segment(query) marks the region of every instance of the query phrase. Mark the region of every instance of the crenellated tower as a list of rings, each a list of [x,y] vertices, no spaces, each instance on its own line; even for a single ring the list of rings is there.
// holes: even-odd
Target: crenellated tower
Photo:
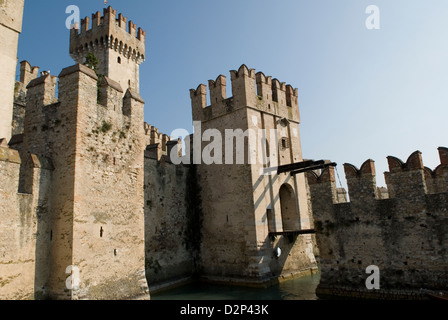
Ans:
[[[143,114],[144,102],[138,92],[138,67],[144,58],[144,32],[131,23],[129,33],[122,23],[127,20],[120,15],[116,20],[116,11],[109,7],[102,18],[99,12],[93,16],[93,27],[89,29],[89,19],[83,19],[81,34],[74,28],[71,32],[72,57],[81,61],[88,52],[93,52],[99,60],[99,69],[95,71],[81,63],[65,68],[57,77],[46,73],[37,78],[37,69],[24,62],[22,66],[22,85],[27,83],[22,153],[32,153],[51,160],[54,166],[49,184],[51,196],[45,223],[46,229],[41,232],[37,240],[43,243],[44,269],[49,271],[39,277],[40,286],[35,288],[35,296],[53,299],[120,299],[149,297],[145,271],[143,192],[144,176],[144,150],[146,146]],[[79,270],[80,281],[79,286],[67,287],[67,268]],[[108,45],[118,41],[119,45],[115,50]],[[27,184],[18,189],[27,191]],[[130,87],[125,83],[132,78]],[[26,170],[20,173],[26,178]],[[40,217],[36,223],[42,225]],[[121,65],[116,61],[121,58]]]
[[[85,17],[81,22],[81,26],[75,25],[72,29],[70,35],[70,55],[78,64],[83,64],[87,55],[92,52],[97,58],[99,63],[97,73],[104,75],[118,82],[125,91],[128,87],[134,91],[139,92],[139,65],[145,61],[145,44],[146,32],[136,25],[121,14],[117,15],[117,11],[110,7],[104,9],[103,16],[99,11],[91,15],[93,17]]]
[[[202,268],[205,276],[218,280],[223,277],[243,278],[256,283],[262,283],[278,277],[295,276],[316,267],[311,236],[303,233],[311,227],[305,178],[303,174],[292,175],[285,173],[277,173],[277,166],[286,165],[303,161],[300,138],[300,121],[297,89],[292,86],[242,65],[239,69],[230,71],[232,91],[232,96],[227,96],[227,79],[223,74],[208,82],[209,86],[202,84],[195,89],[190,90],[193,118],[195,122],[195,135],[212,133],[221,135],[222,139],[216,138],[209,144],[204,141],[212,141],[204,136],[202,146],[197,146],[198,138],[194,139],[194,159],[200,152],[203,157],[197,169],[199,182],[202,188],[203,232],[204,241],[201,245]],[[213,147],[212,163],[203,156],[208,155]],[[210,105],[206,105],[208,90],[210,95]],[[268,140],[263,146],[263,139]]]
[[[100,84],[101,100],[96,99],[98,78],[94,71],[86,66],[79,64],[62,70],[59,76],[44,75],[28,83],[23,150],[51,159],[54,164],[54,170],[51,181],[52,199],[49,209],[51,219],[48,229],[42,236],[48,243],[48,278],[39,280],[44,284],[36,289],[39,296],[55,299],[116,299],[148,296],[144,265],[143,177],[143,151],[145,146],[143,120],[144,101],[137,93],[129,89],[123,91],[119,84],[104,76]],[[67,289],[65,281],[68,266],[79,268],[81,280],[79,288]],[[59,92],[59,98],[55,97],[56,87]]]

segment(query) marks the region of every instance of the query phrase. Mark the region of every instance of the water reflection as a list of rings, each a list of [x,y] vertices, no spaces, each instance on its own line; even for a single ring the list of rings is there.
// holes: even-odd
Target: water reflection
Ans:
[[[315,292],[320,280],[320,274],[315,274],[284,282],[269,288],[264,289],[210,284],[204,283],[193,283],[161,293],[151,295],[151,300],[317,300]]]

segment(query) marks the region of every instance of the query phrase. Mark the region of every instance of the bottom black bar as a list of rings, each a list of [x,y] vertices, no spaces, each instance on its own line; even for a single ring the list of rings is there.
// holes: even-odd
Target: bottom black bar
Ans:
[[[446,310],[446,304],[434,302],[398,301],[361,301],[339,300],[293,301],[243,301],[239,301],[70,301],[66,302],[60,301],[1,301],[0,306],[3,312],[11,311],[22,317],[27,315],[34,316],[38,314],[46,315],[50,314],[57,317],[76,317],[96,316],[103,320],[110,316],[114,319],[122,316],[126,319],[139,316],[145,319],[278,319],[323,319],[328,316],[328,319],[363,319],[369,316],[377,317],[382,320],[387,314],[391,317],[396,311],[399,319],[405,319],[408,315],[414,317],[430,313],[443,315]]]

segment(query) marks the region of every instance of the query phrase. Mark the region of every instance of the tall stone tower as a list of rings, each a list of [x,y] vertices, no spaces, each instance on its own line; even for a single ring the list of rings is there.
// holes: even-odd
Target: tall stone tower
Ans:
[[[201,249],[201,263],[204,275],[217,280],[229,277],[238,278],[243,282],[263,283],[277,278],[300,274],[316,268],[311,235],[301,233],[311,228],[308,194],[304,175],[277,174],[276,166],[303,161],[299,129],[300,121],[297,89],[242,65],[238,71],[231,71],[232,97],[226,97],[226,77],[222,75],[209,83],[211,105],[207,107],[207,86],[201,85],[195,90],[191,90],[193,119],[196,123],[195,134],[203,134],[202,138],[194,137],[194,156],[201,152],[202,160],[198,167],[198,180],[202,190],[203,238]],[[204,157],[210,156],[215,159],[212,163]],[[196,144],[202,139],[202,146]],[[214,136],[213,142],[209,134]]]
[[[78,64],[83,64],[87,55],[92,52],[98,59],[99,63],[97,73],[104,75],[118,82],[124,90],[130,88],[139,93],[139,66],[145,59],[145,42],[146,32],[139,28],[131,21],[127,22],[127,18],[120,14],[117,16],[117,11],[109,7],[103,11],[103,17],[99,11],[91,16],[92,18],[87,17],[81,21],[81,31],[77,25],[71,30],[70,43],[70,55]]]
[[[11,127],[13,112],[14,86],[17,61],[18,38],[22,28],[22,21],[24,4],[24,0],[2,0],[0,3],[0,64],[0,138],[5,138],[9,141],[11,134]]]
[[[145,141],[143,112],[144,102],[138,93],[131,87],[122,87],[119,82],[124,78],[112,79],[108,75],[119,77],[116,72],[138,76],[138,63],[123,64],[120,70],[116,64],[106,64],[100,55],[102,72],[106,74],[100,81],[96,73],[85,65],[79,64],[66,68],[60,73],[58,82],[56,76],[46,75],[31,81],[28,85],[23,150],[50,159],[54,166],[51,179],[51,201],[48,205],[50,214],[40,219],[47,219],[48,228],[39,234],[39,238],[47,242],[48,252],[39,254],[48,257],[47,266],[41,269],[50,270],[39,278],[40,286],[36,288],[38,296],[54,299],[123,299],[149,296],[145,275],[144,221],[143,168]],[[110,26],[115,26],[114,10],[108,8],[104,18],[98,17],[98,25],[88,32],[80,35],[79,40],[88,37],[97,45],[96,39],[105,45],[112,36],[119,36],[118,31]],[[111,55],[113,50],[96,46],[96,52]],[[121,50],[123,61],[128,58],[133,49],[126,51]],[[140,43],[140,48],[144,48],[144,37],[134,43]],[[59,94],[58,98],[54,97],[57,85]],[[75,29],[70,32],[74,38]],[[122,36],[127,35],[123,30]]]

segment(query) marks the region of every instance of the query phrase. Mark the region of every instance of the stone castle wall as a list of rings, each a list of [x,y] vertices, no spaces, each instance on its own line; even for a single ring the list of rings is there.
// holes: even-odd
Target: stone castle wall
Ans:
[[[446,212],[448,197],[447,189],[448,165],[448,149],[440,148],[441,165],[433,171],[423,166],[421,153],[416,152],[410,156],[406,163],[394,157],[388,158],[390,172],[385,173],[388,193],[376,187],[374,162],[370,160],[366,161],[359,170],[351,164],[344,164],[351,203],[339,203],[335,183],[334,168],[327,169],[319,176],[314,173],[308,173],[317,238],[319,248],[322,277],[318,291],[323,295],[345,294],[349,295],[354,292],[378,297],[382,294],[391,294],[394,298],[397,292],[418,292],[420,288],[440,290],[446,289],[448,276],[448,256],[446,250],[448,243],[448,217]],[[377,265],[380,270],[380,290],[368,292],[365,285],[367,277],[366,268],[371,265]]]
[[[145,59],[145,32],[110,7],[73,26],[70,35],[70,53],[75,62],[82,63],[89,52],[95,53],[99,61],[97,71],[80,64],[64,69],[58,77],[45,73],[38,77],[38,69],[24,60],[21,64],[21,76],[10,96],[15,98],[15,105],[3,112],[13,124],[13,138],[7,151],[0,174],[5,175],[12,188],[5,191],[5,196],[14,199],[9,204],[14,210],[3,213],[16,227],[26,258],[12,257],[8,260],[30,269],[34,263],[35,271],[19,278],[12,270],[3,283],[8,296],[60,299],[110,299],[148,296],[147,281],[156,285],[197,274],[209,276],[244,278],[259,281],[315,267],[309,236],[292,239],[281,236],[270,237],[270,232],[309,226],[308,206],[303,175],[293,177],[259,178],[261,167],[248,165],[173,165],[170,158],[173,147],[179,151],[179,141],[173,141],[154,127],[143,123],[143,101],[139,95],[139,66]],[[192,94],[194,119],[202,121],[205,129],[214,127],[224,133],[224,128],[247,129],[252,124],[257,128],[275,128],[281,119],[289,146],[278,151],[280,164],[301,160],[297,90],[243,66],[237,71],[232,71],[233,97],[227,99],[225,93],[225,77],[220,76],[215,82],[211,81],[212,106],[203,110],[205,94]],[[291,214],[282,216],[279,189],[282,185],[290,191]],[[71,266],[79,269],[81,282],[79,288],[67,288],[67,271]],[[7,258],[9,249],[16,251],[17,239],[12,238],[1,247]],[[286,252],[281,259],[275,259],[273,253],[280,245]],[[20,226],[16,220],[22,215],[29,215]],[[266,215],[267,206],[274,215],[268,219]],[[6,46],[15,56],[17,47]],[[12,283],[16,277],[27,284]],[[271,219],[276,227],[270,231]],[[215,184],[222,181],[221,189]]]
[[[2,0],[0,3],[0,43],[2,44],[0,47],[0,98],[0,138],[5,138],[9,141],[11,134],[11,121],[13,113],[13,97],[17,59],[18,38],[22,28],[22,21],[24,4],[24,0]]]
[[[90,69],[79,64],[63,70],[59,77],[59,99],[55,99],[56,77],[46,75],[31,81],[28,86],[23,149],[52,159],[55,168],[52,179],[51,217],[51,255],[49,259],[51,275],[43,289],[39,288],[40,295],[61,299],[112,299],[120,297],[134,297],[147,294],[144,266],[143,157],[144,143],[143,112],[143,101],[137,93],[128,90],[122,99],[121,86],[106,77],[100,86],[101,96],[97,94],[97,75]],[[81,287],[77,290],[69,291],[65,286],[66,270],[70,265],[80,269]]]
[[[170,283],[187,279],[194,275],[198,261],[195,255],[195,245],[192,240],[194,231],[189,213],[189,208],[187,204],[190,200],[188,187],[190,189],[188,182],[190,168],[188,166],[172,164],[168,156],[145,150],[145,182],[144,186],[145,202],[145,257],[146,273],[151,293]]]
[[[49,221],[49,205],[51,197],[51,183],[53,167],[49,160],[33,155],[24,155],[20,156],[18,151],[9,149],[6,144],[0,145],[0,214],[2,218],[0,222],[0,298],[9,300],[30,299],[35,299],[35,290],[45,285],[45,281],[48,277],[48,245],[50,241],[48,229]]]
[[[13,137],[16,136],[21,135],[21,137],[15,137],[12,142],[14,145],[20,143],[18,142],[23,142],[24,124],[25,115],[26,107],[26,101],[27,87],[30,82],[38,77],[39,67],[33,66],[32,67],[28,61],[22,61],[20,64],[20,79],[17,81],[15,81],[14,94],[13,119],[12,117],[12,130],[11,134]],[[11,146],[11,140],[10,143]]]
[[[447,254],[448,148],[439,148],[441,165],[433,171],[424,167],[420,152],[415,152],[406,163],[389,156],[390,172],[386,173],[387,190],[376,186],[374,161],[366,161],[359,170],[350,164],[345,165],[350,197],[350,204],[343,190],[336,188],[333,167],[319,174],[263,174],[272,167],[303,161],[300,139],[300,120],[297,89],[245,66],[231,72],[232,96],[227,98],[225,75],[209,81],[211,105],[207,106],[207,86],[201,85],[191,92],[193,120],[202,123],[194,136],[211,129],[226,137],[226,130],[277,130],[276,163],[247,163],[251,151],[246,142],[243,163],[226,164],[226,154],[213,153],[218,163],[175,165],[172,156],[181,153],[180,144],[142,120],[144,103],[139,94],[139,66],[145,59],[145,32],[120,14],[110,7],[85,19],[71,30],[70,55],[80,64],[91,51],[99,58],[99,69],[95,71],[79,64],[64,69],[58,77],[45,73],[38,77],[38,69],[24,60],[21,64],[21,78],[12,89],[13,73],[23,0],[14,7],[6,0],[0,2],[0,9],[8,14],[0,15],[1,42],[7,44],[0,49],[5,93],[0,114],[9,123],[0,123],[0,138],[14,134],[8,146],[4,139],[0,141],[0,299],[119,299],[149,297],[149,292],[196,275],[206,280],[261,285],[315,271],[317,267],[315,237],[307,233],[316,228],[322,278],[318,291],[322,295],[338,292],[372,294],[365,289],[366,267],[377,264],[381,271],[381,293],[402,291],[416,292],[419,288],[444,289],[448,284]],[[67,286],[70,265],[80,270],[80,286],[71,291]],[[226,141],[204,141],[194,151],[209,152],[212,145],[225,149]],[[264,150],[265,156],[272,155],[273,143]]]

